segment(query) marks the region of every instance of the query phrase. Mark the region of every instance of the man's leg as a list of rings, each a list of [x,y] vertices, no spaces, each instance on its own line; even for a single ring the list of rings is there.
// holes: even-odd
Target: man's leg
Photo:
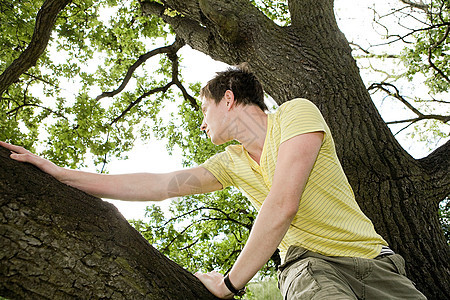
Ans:
[[[365,280],[366,285],[365,292],[366,299],[427,299],[420,291],[418,291],[415,287],[412,281],[406,277],[405,264],[404,260],[401,255],[397,254],[391,255],[371,260],[374,264],[372,273]]]
[[[413,283],[406,277],[404,261],[400,255],[396,254],[374,259],[370,259],[347,257],[328,257],[297,247],[296,251],[288,251],[285,264],[280,266],[279,277],[279,287],[285,299],[364,299],[368,300],[389,299],[426,299],[426,297],[415,288]]]
[[[278,274],[279,287],[284,299],[289,300],[315,299],[319,300],[355,300],[357,299],[344,276],[329,263],[319,258],[312,257],[308,257],[299,260],[289,265]]]

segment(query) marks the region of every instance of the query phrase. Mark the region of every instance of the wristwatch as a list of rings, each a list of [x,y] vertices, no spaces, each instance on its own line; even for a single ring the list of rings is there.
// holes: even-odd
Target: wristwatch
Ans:
[[[227,274],[224,278],[224,282],[228,289],[236,296],[243,296],[246,292],[246,291],[245,287],[239,290],[234,287],[229,278],[229,274]]]

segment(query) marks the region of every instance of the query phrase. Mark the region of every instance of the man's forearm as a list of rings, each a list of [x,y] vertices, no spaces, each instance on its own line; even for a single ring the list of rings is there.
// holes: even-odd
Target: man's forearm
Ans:
[[[270,258],[280,244],[290,225],[296,213],[296,209],[285,206],[281,203],[277,203],[276,199],[270,199],[267,197],[256,219],[248,240],[244,248],[230,272],[229,275],[231,281],[236,288],[241,288],[252,279],[255,274],[259,271]]]
[[[139,173],[131,174],[113,175],[99,174],[80,171],[67,169],[63,169],[56,177],[59,181],[84,191],[89,194],[102,198],[118,199],[128,201],[157,201],[167,199],[167,194],[162,192],[160,178],[163,174]]]

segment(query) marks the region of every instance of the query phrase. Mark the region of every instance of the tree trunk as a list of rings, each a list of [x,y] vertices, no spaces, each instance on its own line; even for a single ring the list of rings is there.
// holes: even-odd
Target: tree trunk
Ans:
[[[340,159],[354,191],[357,200],[365,212],[373,221],[378,232],[383,235],[393,249],[405,257],[409,276],[430,299],[450,299],[449,249],[438,221],[438,203],[450,194],[450,141],[425,159],[415,160],[400,146],[379,114],[365,87],[345,36],[340,31],[335,20],[332,0],[293,0],[288,2],[292,21],[292,26],[281,27],[272,22],[247,1],[220,1],[186,0],[180,1],[166,0],[163,5],[142,1],[141,6],[144,14],[160,16],[173,27],[177,35],[193,48],[227,64],[236,64],[247,61],[264,86],[265,90],[280,104],[296,97],[305,97],[314,102],[320,109],[332,130]],[[179,16],[171,17],[163,12],[168,8],[180,12]]]
[[[0,146],[0,295],[12,299],[178,299],[216,299],[194,276],[155,250],[137,231],[133,229],[113,205],[63,184],[33,166],[17,162],[9,158],[9,152]]]

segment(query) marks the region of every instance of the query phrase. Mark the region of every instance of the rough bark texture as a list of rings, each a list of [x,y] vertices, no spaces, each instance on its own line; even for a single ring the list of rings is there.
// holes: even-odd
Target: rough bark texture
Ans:
[[[293,98],[304,97],[313,101],[321,110],[333,133],[339,156],[355,192],[356,198],[365,212],[373,221],[378,232],[384,236],[393,249],[405,257],[409,275],[421,290],[431,299],[450,299],[449,249],[438,221],[437,204],[450,193],[450,143],[446,143],[427,158],[415,160],[399,145],[377,111],[360,77],[358,69],[345,36],[340,32],[335,20],[332,0],[298,0],[288,1],[293,25],[286,27],[279,27],[246,1],[165,0],[160,4],[142,1],[142,11],[149,16],[157,15],[173,26],[177,35],[185,40],[191,47],[227,64],[236,64],[246,61],[261,80],[266,91],[280,104]],[[180,12],[179,16],[171,17],[163,12],[168,8]]]
[[[216,299],[194,276],[155,250],[137,231],[133,229],[113,205],[65,185],[31,165],[19,163],[9,158],[9,152],[0,146],[0,295],[9,299],[192,299]]]

